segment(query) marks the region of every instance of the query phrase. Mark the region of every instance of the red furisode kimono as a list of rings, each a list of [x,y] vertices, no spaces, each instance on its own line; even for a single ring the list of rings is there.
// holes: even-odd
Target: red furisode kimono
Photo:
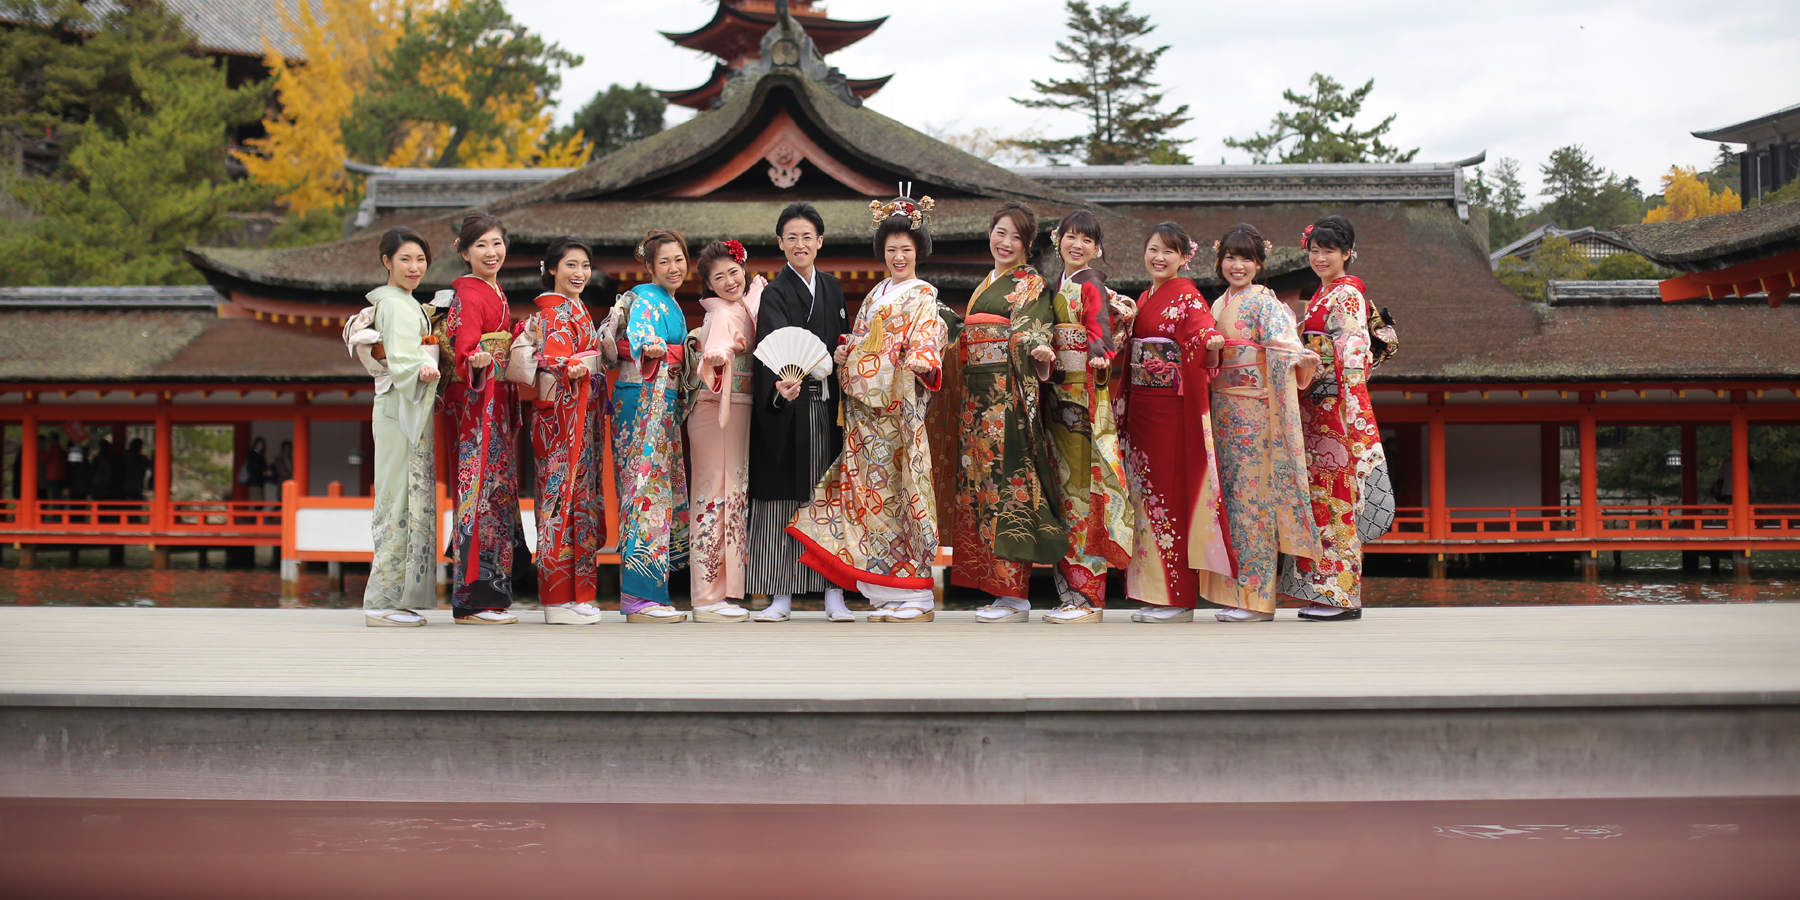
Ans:
[[[1197,604],[1201,568],[1235,578],[1211,425],[1206,342],[1219,335],[1204,297],[1191,279],[1177,278],[1140,297],[1129,350],[1129,375],[1123,388],[1121,424],[1124,463],[1135,521],[1132,558],[1125,573],[1126,597],[1141,603],[1191,608]]]
[[[515,448],[520,422],[516,388],[504,379],[499,361],[482,369],[471,368],[469,358],[480,350],[483,334],[502,334],[511,343],[510,314],[504,294],[478,277],[464,275],[453,282],[454,297],[448,314],[447,329],[455,350],[458,381],[452,385],[445,400],[455,427],[457,465],[453,603],[459,615],[483,609],[504,609],[510,606],[513,540],[520,523]]]
[[[1316,604],[1353,608],[1361,607],[1362,541],[1357,527],[1363,501],[1363,480],[1386,461],[1366,382],[1372,359],[1368,330],[1369,305],[1362,280],[1345,274],[1329,285],[1322,285],[1310,301],[1301,327],[1303,343],[1322,357],[1321,375],[1299,400],[1313,514],[1320,533],[1323,554],[1317,562],[1284,557],[1280,594]]]
[[[537,544],[534,552],[540,601],[544,605],[590,602],[595,598],[597,555],[607,536],[599,477],[602,408],[605,402],[606,382],[599,358],[600,337],[584,304],[547,291],[536,298],[542,337],[538,358],[539,371],[553,373],[558,383],[554,398],[535,398],[531,434],[537,466],[536,495]],[[573,381],[567,377],[568,368],[577,361],[584,362],[590,374]]]

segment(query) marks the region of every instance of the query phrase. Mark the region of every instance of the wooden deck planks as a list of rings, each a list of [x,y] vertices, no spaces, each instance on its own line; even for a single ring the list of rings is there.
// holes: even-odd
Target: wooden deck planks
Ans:
[[[830,624],[818,613],[800,613],[787,625],[626,625],[610,611],[603,625],[585,628],[543,626],[535,611],[521,611],[521,625],[495,628],[451,626],[446,613],[433,612],[425,629],[363,628],[360,610],[0,608],[0,704],[330,706],[350,702],[397,708],[796,708],[813,703],[894,708],[1145,708],[1293,708],[1369,705],[1529,706],[1598,704],[1792,702],[1800,697],[1800,603],[1711,606],[1380,609],[1355,624],[1302,623],[1289,617],[1266,625],[1138,625],[1122,610],[1098,626],[977,625],[969,612],[940,612],[938,622],[916,625]]]

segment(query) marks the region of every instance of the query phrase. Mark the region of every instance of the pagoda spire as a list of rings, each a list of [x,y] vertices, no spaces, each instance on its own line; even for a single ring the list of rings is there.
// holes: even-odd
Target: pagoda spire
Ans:
[[[820,58],[855,44],[878,29],[887,18],[858,21],[829,19],[822,4],[814,0],[720,0],[712,20],[700,28],[686,33],[662,32],[676,45],[710,54],[718,59],[710,78],[700,86],[684,90],[667,90],[657,92],[671,103],[703,110],[718,104],[726,82],[736,73],[761,61],[763,37],[785,19],[807,35]],[[844,79],[852,95],[859,100],[877,93],[892,76],[873,79]]]

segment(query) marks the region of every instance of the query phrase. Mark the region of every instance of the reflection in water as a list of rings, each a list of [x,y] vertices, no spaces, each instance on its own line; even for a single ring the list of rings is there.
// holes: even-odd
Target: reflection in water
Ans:
[[[1371,568],[1381,573],[1365,578],[1364,600],[1370,607],[1732,603],[1789,600],[1800,597],[1800,551],[1760,553],[1748,578],[1735,577],[1729,565],[1716,572],[1709,567],[1684,572],[1679,553],[1625,553],[1625,568],[1614,571],[1609,555],[1597,580],[1584,581],[1570,562],[1491,557],[1479,566],[1453,570],[1449,579],[1417,577],[1392,558],[1371,558]],[[0,605],[191,607],[195,608],[360,607],[367,566],[345,564],[344,592],[331,593],[325,572],[302,572],[297,597],[282,600],[277,569],[177,568],[159,571],[148,568],[148,555],[126,557],[137,565],[10,569],[0,579]],[[951,586],[944,599],[948,608],[972,609],[988,603],[985,593]],[[1047,574],[1033,579],[1033,605],[1054,606],[1054,589]],[[671,592],[678,605],[686,606],[684,570],[672,576]],[[525,605],[536,603],[529,578],[523,578],[516,600]],[[1111,578],[1112,605],[1123,607],[1122,578]],[[796,609],[821,609],[819,597],[796,598]],[[616,596],[603,593],[608,608],[616,608]],[[42,553],[39,558],[58,562],[67,557]],[[524,562],[518,574],[526,575],[531,566]]]
[[[556,897],[709,898],[1098,898],[1224,897],[1409,900],[1627,897],[1637,900],[1792,896],[1800,877],[1800,799],[1687,799],[1356,803],[932,806],[645,804],[440,804],[0,799],[0,868],[10,897],[367,898],[439,900]],[[1611,824],[1445,824],[1486,822]]]

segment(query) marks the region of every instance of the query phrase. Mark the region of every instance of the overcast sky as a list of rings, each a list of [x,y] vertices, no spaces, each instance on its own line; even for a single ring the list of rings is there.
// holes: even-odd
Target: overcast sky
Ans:
[[[1132,9],[1159,26],[1151,39],[1171,45],[1157,74],[1173,104],[1188,104],[1194,119],[1178,132],[1196,163],[1250,161],[1221,142],[1266,128],[1286,88],[1302,89],[1311,73],[1322,72],[1349,86],[1376,79],[1359,126],[1397,113],[1391,143],[1420,148],[1419,161],[1452,161],[1486,150],[1490,161],[1509,155],[1523,161],[1528,192],[1538,186],[1536,166],[1558,145],[1581,143],[1607,168],[1639,179],[1651,193],[1670,164],[1709,166],[1715,147],[1688,132],[1726,125],[1800,103],[1800,4],[1789,0],[1640,0],[1629,2],[1522,0],[1491,4],[1419,0],[1270,4],[1133,0]],[[1053,137],[1080,131],[1075,115],[1027,110],[1008,98],[1029,95],[1031,78],[1065,77],[1074,70],[1050,61],[1066,19],[1060,0],[832,0],[826,8],[838,19],[890,18],[874,36],[827,59],[851,77],[896,76],[869,105],[915,128],[965,132],[980,126],[1011,135],[1034,127]],[[507,0],[517,18],[586,58],[583,66],[564,74],[560,115],[565,120],[597,90],[616,82],[674,89],[696,86],[710,73],[713,59],[671,44],[656,32],[692,30],[709,20],[716,3],[695,0],[643,3]],[[672,106],[671,124],[690,114]]]

